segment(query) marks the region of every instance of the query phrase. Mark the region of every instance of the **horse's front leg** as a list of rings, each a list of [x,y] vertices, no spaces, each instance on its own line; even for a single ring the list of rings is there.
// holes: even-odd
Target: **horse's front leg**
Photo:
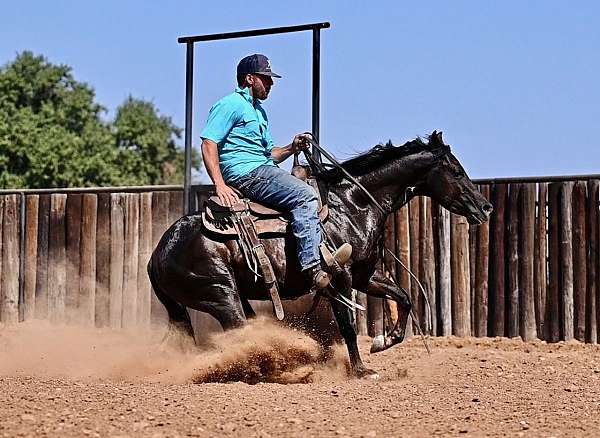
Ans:
[[[341,334],[347,346],[352,374],[358,377],[364,377],[379,378],[378,373],[373,370],[369,369],[363,364],[357,344],[357,335],[351,319],[351,310],[345,305],[331,298],[330,302]],[[337,291],[344,294],[345,297],[351,299],[351,283],[350,276],[348,275],[335,278],[332,284]]]
[[[398,307],[398,319],[392,331],[386,336],[382,333],[374,337],[370,352],[375,353],[385,350],[403,341],[405,336],[406,327],[411,307],[411,303],[408,295],[405,291],[383,275],[379,270],[375,272],[362,292],[375,297],[386,299],[390,299],[396,302]]]

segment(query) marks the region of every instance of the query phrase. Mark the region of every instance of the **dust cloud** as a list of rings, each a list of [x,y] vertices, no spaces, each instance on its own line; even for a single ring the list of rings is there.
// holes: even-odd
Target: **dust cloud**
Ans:
[[[26,376],[67,378],[79,380],[98,379],[171,383],[201,383],[241,381],[252,384],[262,382],[291,383],[304,383],[325,379],[346,379],[345,357],[338,352],[326,363],[321,362],[322,352],[320,346],[303,332],[285,327],[265,318],[259,318],[242,328],[214,335],[201,346],[195,346],[171,337],[168,343],[161,342],[165,334],[165,327],[142,330],[124,330],[104,329],[67,325],[53,325],[45,321],[35,320],[8,326],[0,326],[0,376]]]

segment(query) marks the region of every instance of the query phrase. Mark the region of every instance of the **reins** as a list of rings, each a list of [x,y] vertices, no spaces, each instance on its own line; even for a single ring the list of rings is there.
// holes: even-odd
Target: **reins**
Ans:
[[[342,172],[346,178],[354,184],[364,193],[374,206],[378,208],[385,216],[389,213],[383,207],[363,185],[355,178],[330,154],[315,141],[313,134],[307,132],[310,136],[308,140],[312,147],[320,152],[331,164]],[[417,283],[422,294],[429,309],[430,323],[432,327],[431,317],[432,313],[430,303],[423,287],[414,273],[399,260],[394,253],[383,244],[383,249],[393,256],[396,261],[402,266]],[[410,297],[407,297],[411,305],[410,313],[412,318],[416,323],[416,327],[428,353],[432,354],[424,334],[419,319],[414,312],[412,302],[410,302]],[[307,160],[312,168],[324,169],[323,165],[315,160],[311,153],[304,151]],[[385,269],[388,271],[389,277],[398,288],[402,289],[390,271],[385,262],[385,258],[382,256],[382,263]],[[405,196],[404,201],[408,201],[413,195],[413,187],[408,187]],[[384,338],[386,334],[385,323],[385,316],[383,319],[383,326]],[[384,310],[385,315],[385,302],[383,302]]]

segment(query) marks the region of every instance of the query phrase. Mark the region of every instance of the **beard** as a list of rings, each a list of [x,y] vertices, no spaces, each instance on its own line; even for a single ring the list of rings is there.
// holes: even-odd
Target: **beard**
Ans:
[[[257,82],[257,83],[253,84],[252,88],[253,96],[257,99],[261,100],[265,100],[268,96],[270,89],[266,89],[263,85]]]

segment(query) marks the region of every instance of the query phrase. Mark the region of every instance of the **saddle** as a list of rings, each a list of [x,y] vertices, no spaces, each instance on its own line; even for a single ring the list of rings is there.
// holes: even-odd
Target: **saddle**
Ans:
[[[259,236],[274,235],[283,235],[290,231],[288,214],[274,209],[244,197],[237,191],[241,201],[231,207],[224,206],[217,196],[212,196],[207,199],[201,209],[201,215],[203,227],[210,232],[220,235],[225,235],[237,239],[240,248],[249,269],[255,274],[256,278],[262,277],[272,300],[276,317],[281,320],[285,317],[279,294],[277,280],[271,264]],[[320,221],[324,222],[328,215],[328,205],[323,205],[319,189],[316,180],[308,177],[308,169],[301,171],[295,165],[292,174],[305,181],[314,188],[318,196]],[[331,259],[331,254],[323,243],[320,248],[326,262]],[[256,271],[259,266],[261,272]]]
[[[289,228],[289,214],[269,207],[244,197],[240,192],[236,190],[240,198],[240,202],[230,208],[223,205],[217,196],[211,196],[205,202],[201,211],[202,223],[205,229],[216,234],[239,237],[240,233],[234,222],[235,213],[245,213],[251,220],[258,236],[267,234],[282,235],[292,231]],[[319,217],[322,223],[327,219],[329,210],[327,204],[323,205],[315,178],[309,178],[305,181],[314,188],[318,195],[319,209]]]

